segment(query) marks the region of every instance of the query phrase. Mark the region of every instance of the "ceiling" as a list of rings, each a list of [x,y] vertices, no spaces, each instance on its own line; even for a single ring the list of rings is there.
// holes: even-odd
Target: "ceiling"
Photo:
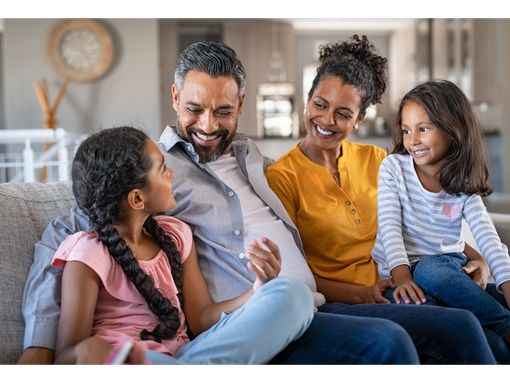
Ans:
[[[285,18],[283,19],[277,19],[282,22],[291,23],[297,32],[316,31],[325,31],[360,30],[367,31],[390,32],[407,26],[415,21],[417,19],[407,18],[323,18]],[[4,19],[0,18],[0,32],[3,32],[4,28]]]
[[[294,19],[279,19],[284,22],[291,23],[296,31],[343,31],[361,30],[366,31],[389,32],[403,28],[411,24],[417,20],[413,18],[333,18],[329,19],[325,18],[298,18]]]

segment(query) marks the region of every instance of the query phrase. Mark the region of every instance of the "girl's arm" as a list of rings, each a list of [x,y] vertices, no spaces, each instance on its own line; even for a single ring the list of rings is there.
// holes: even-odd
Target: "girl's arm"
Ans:
[[[65,266],[62,279],[62,290],[61,309],[55,354],[55,364],[93,363],[103,363],[112,347],[105,347],[104,341],[90,340],[94,313],[97,301],[100,282],[99,276],[89,267],[80,261],[68,261]]]
[[[422,302],[425,303],[426,299],[422,289],[416,285],[413,279],[409,269],[407,265],[400,265],[391,270],[392,277],[396,285],[395,291],[393,293],[393,297],[396,303],[399,304],[401,303],[399,296],[403,298],[405,304],[410,304],[409,297],[414,301],[416,305],[420,305]]]
[[[466,243],[465,244],[464,255],[466,256],[469,262],[462,268],[465,273],[485,291],[487,285],[488,279],[490,275],[490,270],[488,265],[484,257],[477,251]]]
[[[220,320],[222,312],[233,312],[244,304],[255,292],[258,288],[268,281],[278,276],[281,268],[281,259],[278,247],[271,241],[262,237],[262,243],[270,250],[265,250],[255,241],[250,244],[245,255],[251,262],[247,267],[256,275],[256,280],[252,288],[243,294],[235,298],[213,304],[204,279],[199,266],[197,253],[194,243],[189,255],[183,264],[183,294],[185,303],[184,308],[186,320],[190,329],[195,336],[207,330]]]
[[[508,306],[509,308],[510,306],[510,281],[505,281],[507,282],[503,282],[500,286],[500,290],[501,289],[503,293]]]

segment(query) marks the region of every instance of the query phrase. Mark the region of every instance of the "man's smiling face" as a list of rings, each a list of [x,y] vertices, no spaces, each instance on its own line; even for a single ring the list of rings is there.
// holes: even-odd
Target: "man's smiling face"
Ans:
[[[241,115],[244,96],[239,100],[237,83],[232,76],[220,76],[214,79],[205,73],[191,70],[187,73],[184,79],[182,89],[179,94],[174,84],[172,88],[173,96],[173,106],[177,113],[177,122],[176,126],[177,132],[185,141],[192,143],[202,163],[216,160],[221,155],[230,151],[230,146],[237,129],[237,119]]]

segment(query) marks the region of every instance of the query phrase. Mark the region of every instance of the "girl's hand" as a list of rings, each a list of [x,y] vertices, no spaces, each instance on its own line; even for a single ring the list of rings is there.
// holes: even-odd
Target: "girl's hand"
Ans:
[[[281,269],[281,258],[278,246],[268,239],[262,237],[261,242],[266,246],[268,250],[266,250],[255,240],[251,242],[244,255],[251,261],[248,264],[248,268],[255,274],[256,278],[253,287],[253,291],[257,291],[257,289],[270,280],[277,277]]]
[[[105,363],[113,350],[112,346],[107,341],[100,337],[96,336],[93,336],[80,342],[75,348],[76,358],[76,364],[100,365]],[[126,361],[126,364],[144,364],[145,360],[145,353],[146,349],[141,343],[135,343]]]
[[[393,293],[393,297],[396,303],[400,305],[401,301],[399,298],[401,296],[405,304],[410,304],[409,296],[417,306],[426,302],[426,299],[423,290],[414,283],[414,281],[410,281],[402,284],[396,287]]]
[[[468,276],[484,290],[486,289],[487,283],[490,276],[490,269],[485,261],[475,260],[470,260],[462,269]]]

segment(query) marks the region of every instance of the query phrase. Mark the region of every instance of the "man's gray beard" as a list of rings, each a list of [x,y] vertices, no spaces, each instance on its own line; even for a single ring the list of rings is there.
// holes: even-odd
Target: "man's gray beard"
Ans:
[[[179,123],[179,119],[177,116],[175,132],[185,141],[192,144],[195,151],[199,157],[199,162],[202,163],[212,162],[218,159],[227,149],[230,146],[237,131],[238,123],[236,118],[235,130],[229,135],[223,135],[217,149],[214,153],[210,154],[207,149],[201,150],[205,146],[197,146],[192,137],[192,133],[186,130],[187,136],[184,135]]]

